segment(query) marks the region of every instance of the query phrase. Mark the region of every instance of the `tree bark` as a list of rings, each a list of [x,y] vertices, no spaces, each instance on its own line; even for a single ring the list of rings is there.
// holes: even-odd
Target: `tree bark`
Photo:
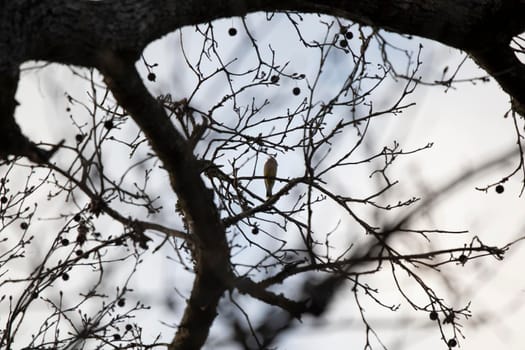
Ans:
[[[0,8],[0,74],[12,76],[20,64],[29,60],[42,60],[98,68],[99,56],[106,50],[125,53],[132,59],[137,57],[148,43],[168,33],[184,26],[205,22],[224,17],[240,16],[259,11],[296,11],[308,13],[322,13],[342,17],[367,25],[395,32],[416,35],[434,40],[467,52],[500,83],[502,87],[518,104],[525,105],[525,94],[517,91],[516,86],[524,86],[523,66],[507,48],[511,38],[525,31],[525,21],[521,20],[525,9],[525,0],[436,0],[430,1],[408,0],[400,1],[366,0],[344,1],[329,0],[310,2],[295,0],[280,0],[256,1],[229,0],[214,2],[199,0],[182,1],[160,0],[73,1],[65,0],[21,0],[15,1],[1,0]],[[0,106],[2,113],[9,113],[5,106]],[[499,62],[500,54],[504,63]]]

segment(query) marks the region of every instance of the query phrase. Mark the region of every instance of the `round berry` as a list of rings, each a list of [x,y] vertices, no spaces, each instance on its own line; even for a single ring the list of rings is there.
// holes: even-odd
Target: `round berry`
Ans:
[[[454,339],[449,339],[447,343],[448,346],[452,348],[452,347],[456,347],[457,345],[457,341]]]
[[[257,228],[256,226],[252,228],[252,234],[257,235],[259,232],[258,226]]]
[[[81,216],[80,214],[76,214],[73,218],[74,221],[79,222],[81,220]]]
[[[299,87],[295,87],[294,89],[293,87],[292,93],[297,96],[298,95],[299,95],[301,91]]]
[[[123,299],[119,299],[117,303],[118,306],[120,307],[124,307],[125,305],[125,299],[121,298]]]
[[[133,327],[131,326],[133,325],[127,324],[125,327],[126,331],[131,331]]]
[[[504,186],[500,184],[496,186],[495,189],[496,193],[500,194],[504,192]]]
[[[279,80],[279,76],[277,75],[272,75],[270,81],[271,79],[271,83],[277,83]]]
[[[431,311],[433,312],[430,312],[429,316],[430,320],[434,321],[438,319],[438,313],[435,311]]]
[[[26,222],[22,222],[20,225],[20,228],[24,230],[26,230],[28,228],[28,224]]]
[[[118,334],[114,334],[113,337],[113,338],[115,341],[119,341],[121,338],[122,337]]]
[[[468,261],[468,257],[466,255],[462,254],[461,254],[458,259],[461,264],[463,265]]]
[[[69,275],[67,273],[63,273],[62,275],[62,279],[65,281],[69,280]]]
[[[150,72],[147,76],[147,78],[148,80],[153,82],[156,81],[156,74],[152,72]]]
[[[82,256],[83,255],[83,251],[80,249],[79,249],[75,251],[75,254],[78,256]]]
[[[348,44],[347,40],[340,40],[339,43],[340,46],[343,47],[347,47],[348,45]]]
[[[109,130],[113,128],[114,127],[113,122],[112,120],[108,120],[104,122],[104,127]]]
[[[230,29],[229,27],[228,34],[231,36],[235,36],[237,33],[237,29],[233,27],[231,27]]]
[[[353,37],[353,33],[350,31],[346,32],[345,35],[346,39],[351,40]]]
[[[69,245],[70,242],[69,241],[67,238],[63,238],[61,241],[61,243],[64,247],[65,246]]]
[[[78,143],[82,142],[85,136],[82,134],[76,134],[75,139],[77,143]]]

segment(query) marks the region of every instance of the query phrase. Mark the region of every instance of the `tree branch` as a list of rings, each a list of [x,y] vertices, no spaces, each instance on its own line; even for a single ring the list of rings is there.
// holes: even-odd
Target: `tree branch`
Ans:
[[[475,50],[469,51],[470,55],[478,65],[487,71],[499,83],[503,90],[511,96],[512,106],[515,111],[525,116],[525,91],[523,88],[525,85],[525,65],[521,63],[508,43],[507,43],[487,49],[481,50]]]
[[[169,349],[199,349],[204,343],[217,313],[216,309],[220,298],[226,289],[226,281],[230,276],[229,250],[226,240],[225,230],[213,201],[213,194],[204,184],[200,176],[197,162],[183,137],[175,128],[162,107],[148,92],[136,70],[132,61],[110,52],[106,53],[99,62],[99,68],[105,77],[105,81],[118,102],[133,118],[147,137],[151,146],[162,162],[170,177],[171,186],[177,195],[192,237],[194,241],[193,248],[196,275],[191,294],[178,331]]]
[[[525,68],[519,67],[509,54],[508,47],[511,38],[525,31],[525,22],[521,20],[525,9],[525,1],[519,0],[511,1],[465,0],[460,2],[451,0],[431,1],[406,0],[402,1],[362,0],[343,2],[332,0],[309,2],[294,0],[245,1],[237,0],[210,2],[201,0],[183,1],[159,0],[145,0],[139,1],[125,0],[106,2],[55,0],[39,1],[21,0],[16,2],[4,1],[0,3],[0,52],[9,53],[0,55],[0,74],[11,73],[22,63],[29,60],[44,60],[96,68],[96,63],[106,51],[118,52],[136,60],[146,45],[158,38],[184,26],[208,22],[220,18],[238,16],[260,11],[295,11],[305,13],[321,13],[346,18],[359,23],[399,33],[416,35],[434,40],[469,52],[482,67],[495,76],[505,91],[521,104],[525,104],[524,96],[510,86],[522,86],[521,80],[513,82]],[[509,68],[513,68],[513,74],[500,75]],[[496,63],[501,57],[504,67]],[[498,55],[503,48],[503,56]]]

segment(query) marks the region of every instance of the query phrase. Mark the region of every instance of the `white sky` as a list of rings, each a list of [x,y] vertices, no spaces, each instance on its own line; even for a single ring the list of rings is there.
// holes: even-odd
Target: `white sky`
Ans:
[[[503,115],[508,108],[508,98],[494,82],[487,84],[461,84],[445,92],[443,87],[421,87],[410,99],[417,102],[417,106],[383,124],[380,130],[372,130],[379,145],[388,144],[394,137],[402,143],[404,149],[414,148],[430,142],[435,143],[432,149],[400,160],[392,170],[393,177],[401,180],[400,189],[396,194],[405,198],[437,190],[448,180],[505,151],[515,145],[516,140],[511,119],[503,119]],[[439,278],[429,277],[457,307],[472,300],[473,319],[463,321],[465,340],[459,340],[463,350],[492,348],[521,349],[525,341],[525,334],[521,331],[524,313],[520,308],[525,286],[525,278],[521,272],[523,261],[519,244],[509,252],[507,259],[500,263],[490,257],[470,263],[463,267],[452,265],[444,270],[449,273],[458,295],[449,294]],[[477,177],[464,185],[461,190],[438,204],[420,223],[452,230],[469,230],[472,234],[450,242],[456,244],[467,243],[472,236],[477,235],[487,244],[503,244],[523,234],[523,198],[519,198],[521,179],[519,175],[505,185],[505,192],[499,196],[492,190],[488,193],[476,191],[475,186],[482,187],[501,178],[510,167]],[[68,79],[66,70],[46,70],[23,74],[17,97],[21,104],[17,111],[17,118],[23,129],[34,141],[58,141],[65,132],[74,132],[66,120],[64,90],[80,92],[84,84]],[[351,295],[341,294],[328,315],[317,321],[305,320],[305,326],[283,337],[279,349],[317,349],[329,345],[331,349],[362,348],[364,341],[361,322],[357,315]],[[371,324],[377,324],[376,330],[389,349],[444,349],[437,330],[425,314],[415,312],[405,305],[396,313],[381,310],[371,303],[367,311]],[[181,58],[177,51],[175,34],[146,49],[146,58],[161,65],[156,71],[159,78],[158,84],[148,84],[154,92],[176,89],[174,93],[184,97],[184,85],[188,81],[181,70]],[[162,256],[156,256],[147,268],[139,273],[136,287],[138,294],[146,295],[160,283],[163,291],[169,291],[171,287],[180,285],[178,276],[165,276],[171,273],[170,264],[163,261]],[[423,72],[440,72],[447,64],[452,68],[463,58],[458,51],[425,41]],[[393,303],[403,302],[386,273],[374,280],[383,295]],[[176,317],[166,310],[159,309],[157,304],[156,311],[147,317],[147,323],[160,325],[159,321],[176,322]],[[468,60],[460,72],[465,78],[484,74]],[[284,177],[294,172],[292,162],[282,161],[278,173]],[[310,62],[306,55],[291,56],[298,67],[306,67]],[[286,50],[290,43],[285,40],[272,39],[274,49]],[[269,30],[270,38],[285,37],[276,26]],[[226,28],[232,25],[240,26],[238,20],[228,20],[217,26]],[[333,208],[319,209],[325,215],[334,215]],[[359,184],[350,184],[349,191],[359,191]],[[139,279],[148,277],[150,283],[142,284]],[[170,329],[163,329],[163,333],[170,339]],[[293,97],[280,97],[284,103]],[[407,282],[408,290],[414,288]],[[480,324],[481,317],[487,324]],[[203,102],[209,96],[202,95]],[[214,332],[221,329],[219,324]]]

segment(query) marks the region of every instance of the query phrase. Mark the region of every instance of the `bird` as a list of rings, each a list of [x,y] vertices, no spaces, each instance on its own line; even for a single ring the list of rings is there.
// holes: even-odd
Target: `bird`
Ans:
[[[272,189],[274,185],[275,181],[275,178],[277,171],[278,164],[274,157],[270,156],[267,160],[264,165],[264,176],[266,189],[266,193],[267,197],[271,197],[272,195]]]

